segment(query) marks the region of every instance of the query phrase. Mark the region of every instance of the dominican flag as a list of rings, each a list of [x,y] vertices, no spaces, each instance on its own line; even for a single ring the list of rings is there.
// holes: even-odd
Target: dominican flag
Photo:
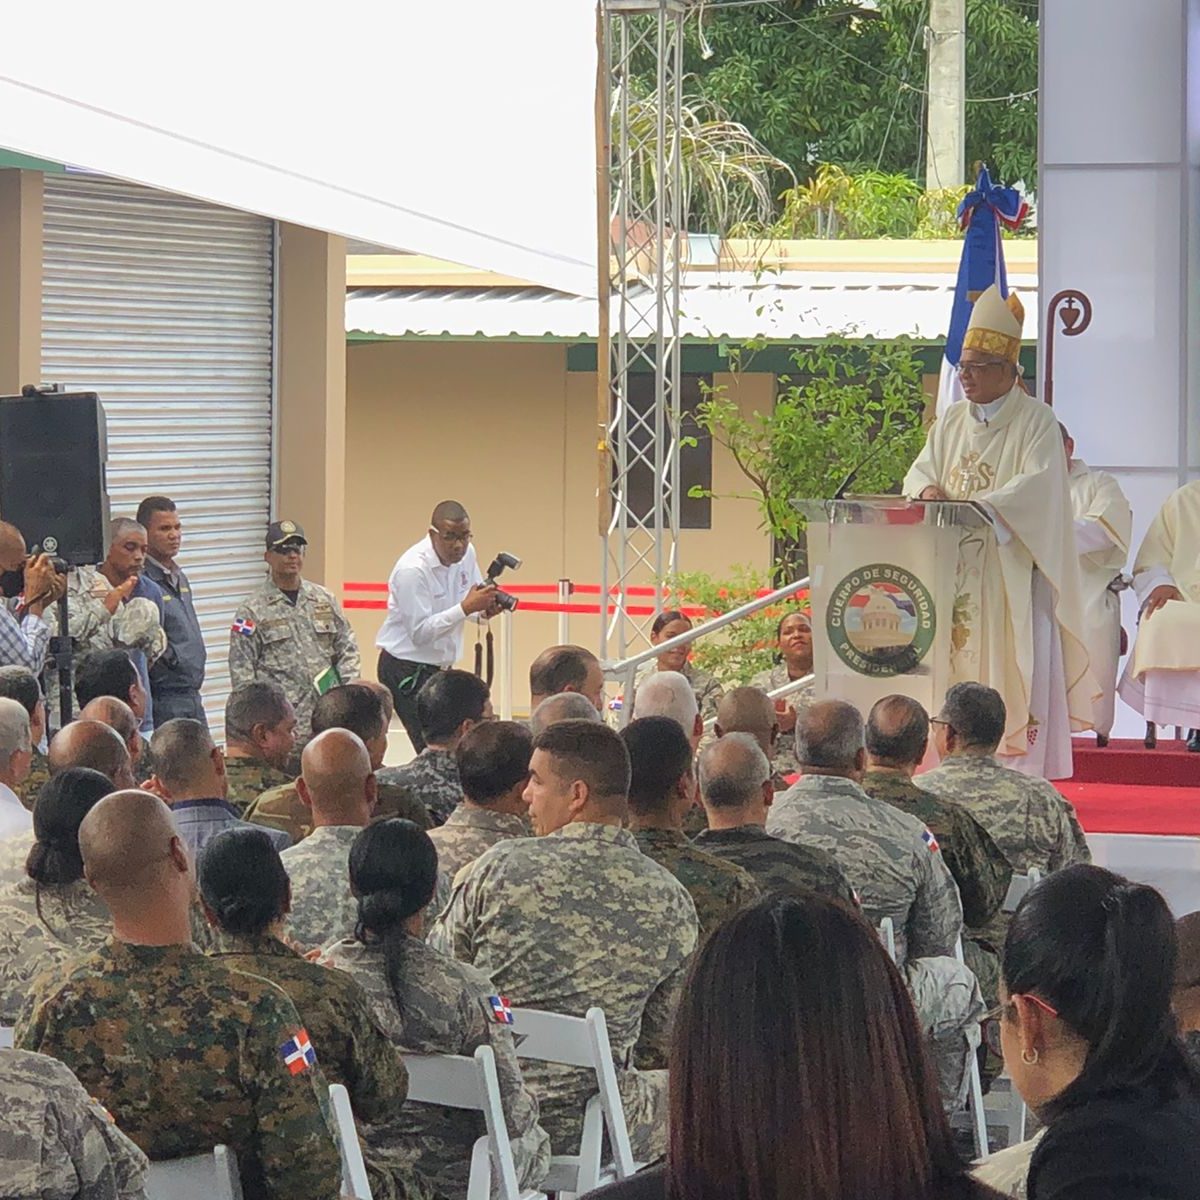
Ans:
[[[957,210],[959,223],[965,234],[939,387],[937,410],[939,416],[953,403],[964,397],[956,371],[974,300],[995,283],[1004,299],[1008,294],[1007,279],[1002,243],[1002,228],[1019,229],[1028,214],[1029,206],[1017,189],[993,185],[987,169],[982,167],[975,188],[964,199]]]
[[[234,634],[245,636],[252,636],[256,627],[254,621],[249,618],[239,618],[232,623],[231,630]]]
[[[316,1055],[305,1030],[301,1029],[290,1039],[280,1047],[280,1052],[285,1064],[292,1075],[300,1074],[316,1064]]]
[[[929,829],[925,829],[922,835],[923,840],[929,849],[931,853],[939,853],[940,847],[935,836]]]
[[[503,1024],[512,1025],[514,1021],[510,1003],[506,997],[499,995],[488,996],[488,1001],[494,1021]]]

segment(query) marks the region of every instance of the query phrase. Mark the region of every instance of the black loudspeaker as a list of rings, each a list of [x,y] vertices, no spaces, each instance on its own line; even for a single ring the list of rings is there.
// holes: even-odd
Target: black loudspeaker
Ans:
[[[107,452],[105,415],[96,392],[67,393],[26,387],[20,396],[0,397],[0,518],[19,528],[32,552],[35,548],[61,557],[71,566],[100,563],[106,555],[105,537],[110,515],[105,470]]]

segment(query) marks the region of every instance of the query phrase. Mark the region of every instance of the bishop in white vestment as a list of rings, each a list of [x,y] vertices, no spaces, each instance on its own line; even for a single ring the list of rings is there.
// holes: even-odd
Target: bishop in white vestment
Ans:
[[[1074,456],[1075,444],[1066,428],[1060,423],[1066,457],[1074,521],[1074,537],[1080,565],[1083,609],[1083,628],[1092,671],[1102,692],[1093,709],[1093,723],[1099,741],[1105,742],[1113,726],[1121,636],[1119,593],[1131,541],[1133,511],[1114,476],[1092,468]]]
[[[1181,726],[1192,731],[1187,748],[1200,751],[1200,672],[1200,480],[1178,489],[1166,501],[1147,532],[1135,560],[1133,580],[1141,608],[1137,637],[1119,688],[1122,699],[1152,723]]]
[[[1021,389],[1018,367],[1023,310],[1014,295],[1006,302],[992,286],[974,304],[959,366],[966,402],[954,405],[932,426],[926,444],[905,478],[904,494],[926,500],[975,500],[990,515],[996,530],[972,579],[959,581],[952,674],[955,681],[974,680],[996,688],[1005,700],[1008,721],[999,752],[1007,765],[1054,780],[1072,775],[1071,732],[1092,728],[1093,702],[1100,692],[1088,664],[1072,511],[1060,431],[1051,410]]]

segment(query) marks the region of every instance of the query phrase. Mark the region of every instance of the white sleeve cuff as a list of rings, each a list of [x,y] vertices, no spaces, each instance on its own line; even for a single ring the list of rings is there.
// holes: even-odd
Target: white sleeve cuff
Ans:
[[[1149,596],[1154,589],[1160,586],[1178,586],[1166,567],[1156,566],[1144,570],[1135,574],[1133,581],[1134,589],[1138,597],[1139,607],[1144,606]]]

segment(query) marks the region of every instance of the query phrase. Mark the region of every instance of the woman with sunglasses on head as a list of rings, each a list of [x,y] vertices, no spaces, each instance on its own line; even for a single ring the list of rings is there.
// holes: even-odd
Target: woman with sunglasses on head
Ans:
[[[718,706],[723,695],[723,687],[714,676],[693,666],[691,656],[694,643],[668,650],[638,669],[635,679],[635,690],[657,671],[673,671],[683,674],[688,680],[695,694],[701,717],[706,721],[715,718]],[[666,610],[657,615],[651,627],[650,643],[656,646],[693,630],[693,621],[679,610]]]
[[[907,987],[873,929],[850,907],[812,894],[774,894],[734,916],[711,935],[698,953],[676,1015],[670,1063],[670,1141],[666,1162],[592,1194],[599,1200],[889,1200],[998,1200],[998,1194],[970,1179],[954,1149]]]
[[[1200,1195],[1200,1078],[1184,1053],[1171,1007],[1176,955],[1175,931],[1170,911],[1158,892],[1094,866],[1076,865],[1052,874],[1031,891],[1013,917],[1005,945],[998,1022],[999,1040],[1012,1081],[1048,1129],[1032,1153],[1027,1184],[1028,1200],[1191,1200]]]

